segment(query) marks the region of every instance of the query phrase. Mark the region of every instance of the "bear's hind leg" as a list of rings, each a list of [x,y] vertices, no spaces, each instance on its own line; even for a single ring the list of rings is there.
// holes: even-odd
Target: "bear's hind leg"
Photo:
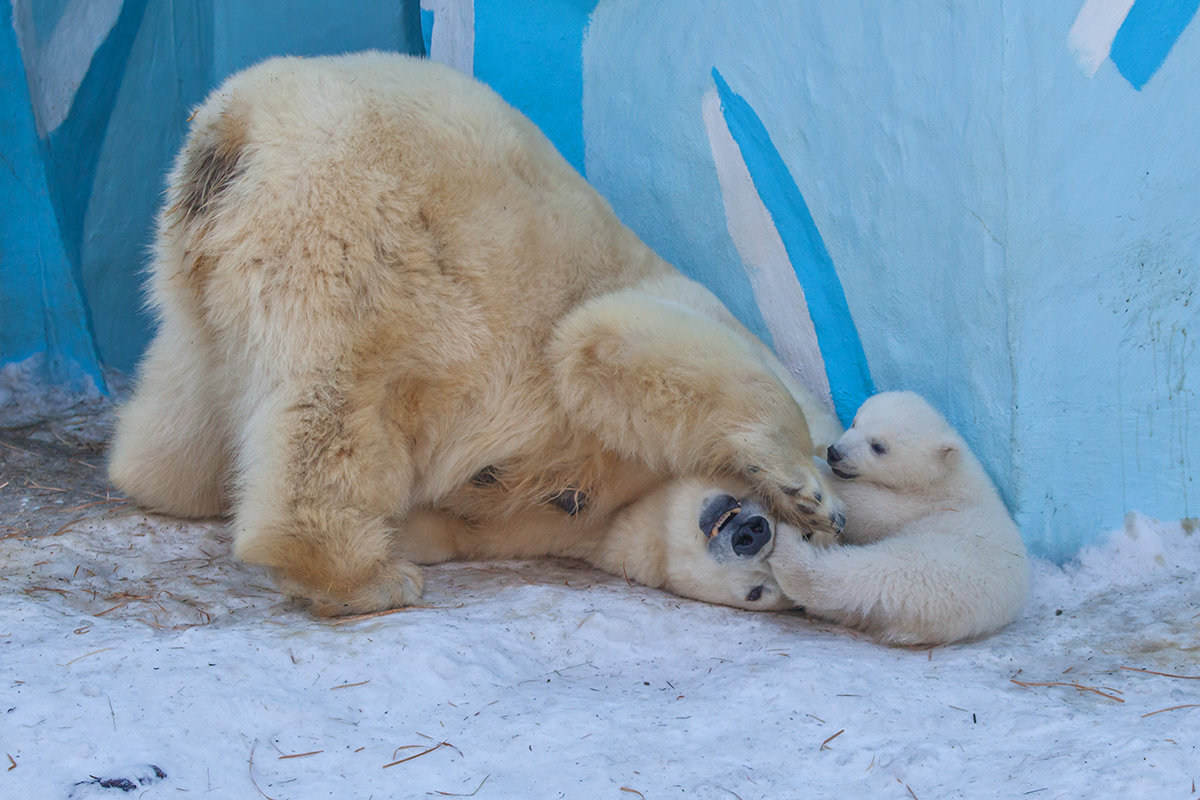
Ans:
[[[408,453],[381,406],[382,388],[352,384],[346,374],[317,373],[289,377],[288,386],[266,398],[249,418],[242,443],[241,484],[235,520],[235,556],[271,568],[287,591],[311,601],[316,612],[325,616],[371,612],[413,604],[419,599],[423,586],[420,570],[395,547],[388,519],[404,513],[412,480]]]
[[[149,350],[132,398],[119,410],[109,458],[109,476],[113,485],[144,507],[173,515],[196,518],[225,514],[229,507],[226,488],[230,465],[230,421],[222,387],[213,382],[221,380],[221,371],[214,369],[200,334],[188,335],[174,318],[165,319]]]

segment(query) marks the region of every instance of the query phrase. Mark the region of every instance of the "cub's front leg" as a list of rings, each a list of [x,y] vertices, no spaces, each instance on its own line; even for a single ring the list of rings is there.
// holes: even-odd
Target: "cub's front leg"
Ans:
[[[813,462],[815,450],[805,413],[794,393],[804,390],[786,387],[768,351],[737,323],[709,292],[679,275],[592,299],[560,322],[551,349],[560,399],[573,422],[599,437],[608,448],[668,474],[743,480],[765,503],[772,514],[830,542],[844,522],[842,507]],[[810,414],[818,405],[813,401],[804,403]]]

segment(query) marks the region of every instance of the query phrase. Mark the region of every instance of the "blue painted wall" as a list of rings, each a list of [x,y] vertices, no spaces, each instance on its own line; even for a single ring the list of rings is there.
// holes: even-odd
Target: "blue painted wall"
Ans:
[[[47,142],[39,136],[28,90],[10,6],[0,4],[0,153],[3,158],[0,182],[0,330],[0,364],[42,356],[39,365],[41,382],[68,385],[84,392],[88,383],[103,385],[81,287],[56,210],[52,178],[46,170]]]
[[[1028,0],[1006,17],[1007,90],[1004,95],[1007,223],[1005,256],[1009,313],[1009,349],[1014,385],[1012,485],[1018,489],[1018,513],[1027,535],[1050,555],[1064,555],[1096,526],[1114,526],[1129,508],[1164,518],[1200,515],[1200,489],[1194,479],[1200,464],[1200,374],[1196,343],[1200,278],[1200,142],[1195,134],[1200,115],[1200,20],[1193,20],[1175,40],[1177,25],[1160,28],[1161,42],[1174,42],[1156,72],[1142,83],[1147,69],[1134,73],[1119,62],[1120,32],[1113,44],[1113,55],[1090,78],[1064,45],[1062,32],[1071,27],[1075,8],[1048,7]],[[1143,6],[1179,4],[1138,1],[1130,15]]]
[[[56,384],[86,376],[102,387],[101,364],[129,373],[149,339],[151,322],[142,311],[142,274],[165,175],[185,133],[189,110],[228,74],[270,55],[335,53],[370,48],[422,52],[416,0],[358,0],[352,13],[321,0],[73,0],[0,0],[0,76],[3,80],[2,155],[12,170],[0,170],[4,201],[3,250],[0,254],[0,365],[42,354],[54,374],[43,378]]]

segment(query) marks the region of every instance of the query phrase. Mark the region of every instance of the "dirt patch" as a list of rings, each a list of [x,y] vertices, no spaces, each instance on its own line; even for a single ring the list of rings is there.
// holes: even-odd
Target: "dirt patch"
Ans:
[[[108,484],[105,468],[105,442],[111,423],[111,411],[105,411],[98,414],[39,423],[20,428],[0,428],[0,538],[45,536],[82,521],[128,513],[130,503]]]

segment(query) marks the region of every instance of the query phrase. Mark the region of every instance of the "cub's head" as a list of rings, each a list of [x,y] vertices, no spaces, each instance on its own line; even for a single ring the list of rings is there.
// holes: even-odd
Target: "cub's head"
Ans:
[[[840,478],[877,484],[898,490],[935,486],[951,475],[960,463],[965,444],[940,414],[918,395],[911,392],[885,392],[869,398],[858,411],[851,426],[827,451],[827,461],[833,473]]]

